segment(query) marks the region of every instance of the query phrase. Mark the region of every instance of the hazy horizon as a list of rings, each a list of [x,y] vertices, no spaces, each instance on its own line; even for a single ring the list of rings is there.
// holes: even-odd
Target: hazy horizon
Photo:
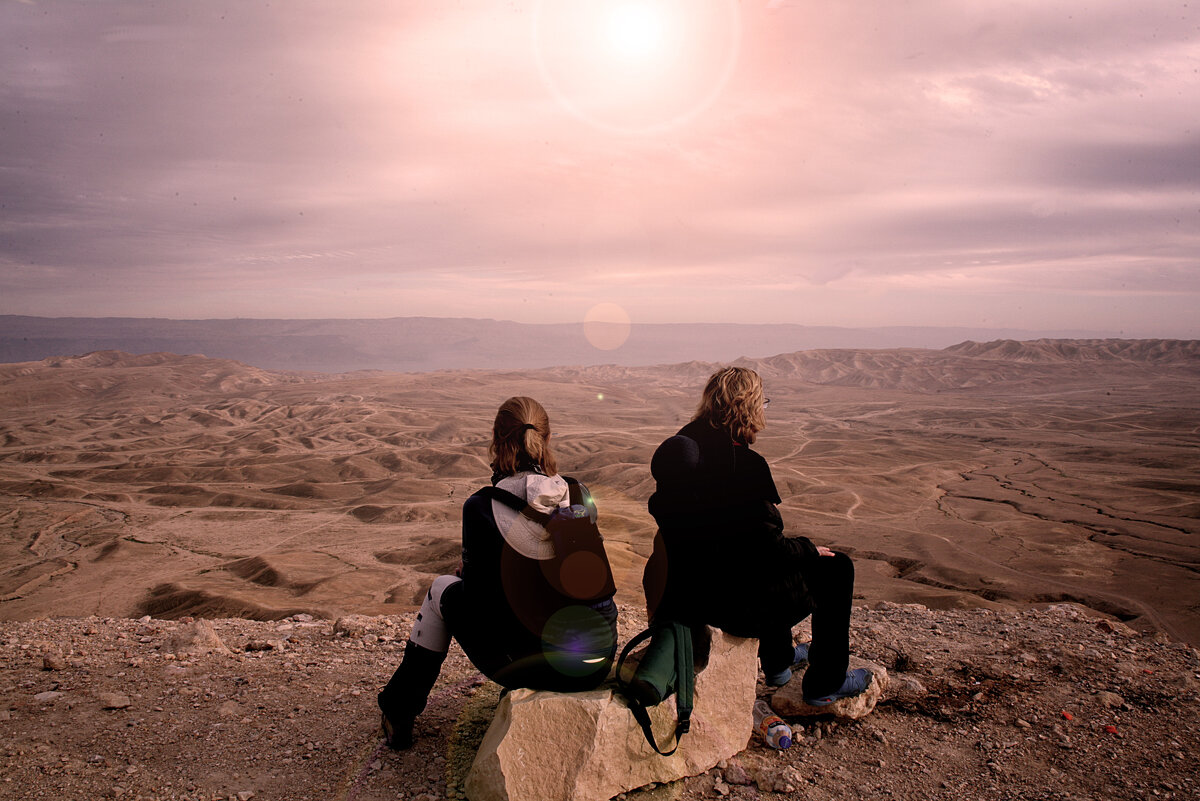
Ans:
[[[248,2],[222,7],[182,2],[26,2],[0,4],[0,127],[6,145],[0,153],[0,313],[58,317],[365,319],[422,316],[543,322],[758,323],[840,327],[940,326],[1029,330],[1096,330],[1134,338],[1200,339],[1200,135],[1193,110],[1200,106],[1200,9],[1168,0],[1034,2],[806,4],[793,0],[618,0],[520,0],[514,3]]]
[[[0,363],[28,362],[95,352],[202,354],[269,369],[345,372],[366,369],[408,372],[479,368],[526,368],[597,365],[641,366],[694,361],[721,362],[827,349],[882,350],[902,348],[941,349],[968,341],[1117,339],[1094,331],[1030,331],[926,326],[858,328],[768,324],[718,323],[523,323],[476,318],[407,317],[366,319],[333,318],[305,319],[238,318],[178,321],[166,318],[54,318],[0,315]]]

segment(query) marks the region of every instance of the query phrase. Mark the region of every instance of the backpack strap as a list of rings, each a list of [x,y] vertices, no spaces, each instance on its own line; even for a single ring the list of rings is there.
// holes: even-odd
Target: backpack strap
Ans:
[[[618,678],[622,675],[621,670],[628,656],[636,646],[652,637],[656,629],[652,626],[635,635],[623,648],[618,660],[617,667],[617,674]]]
[[[526,500],[506,490],[493,486],[486,486],[477,491],[477,494],[502,503],[518,512],[523,516],[533,521],[545,526],[550,519],[550,515],[538,511],[528,504]]]
[[[577,479],[566,475],[562,476],[568,485],[568,496],[570,505],[582,505],[587,511],[591,522],[596,524],[598,517],[598,511],[593,497],[588,487]]]
[[[676,693],[677,716],[678,720],[675,733],[678,748],[678,740],[681,735],[690,731],[690,725],[693,708],[695,675],[692,631],[690,627],[681,623],[672,623],[675,629],[676,655],[676,674],[677,678]]]
[[[628,656],[635,646],[651,638],[659,628],[669,627],[673,630],[675,646],[676,693],[677,721],[674,732],[675,746],[669,751],[663,751],[657,743],[646,706],[627,694],[626,698],[629,708],[654,751],[665,757],[673,755],[678,749],[682,735],[690,731],[690,723],[693,705],[694,677],[691,630],[688,626],[675,622],[653,624],[630,640],[623,649],[619,658],[616,674],[619,684],[624,684],[621,669]]]

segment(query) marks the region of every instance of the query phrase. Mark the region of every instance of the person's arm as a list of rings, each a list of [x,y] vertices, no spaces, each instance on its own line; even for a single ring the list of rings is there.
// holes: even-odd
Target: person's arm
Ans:
[[[784,536],[783,531],[783,522],[776,505],[782,502],[773,479],[769,465],[760,455],[748,448],[738,449],[738,468],[743,492],[765,498],[764,503],[771,508],[766,514],[769,521],[767,528],[773,532],[783,550],[806,559],[821,556],[833,556],[833,551],[821,546],[817,546],[806,537],[800,536]]]
[[[476,598],[498,598],[503,596],[499,566],[499,558],[501,543],[491,515],[491,499],[475,494],[464,503],[462,514],[462,558],[460,574],[466,584],[467,591]]]
[[[743,504],[729,510],[728,524],[737,527],[744,532],[749,544],[756,547],[765,554],[778,553],[782,559],[792,555],[806,559],[822,555],[819,548],[804,536],[787,536],[783,533],[784,524],[777,506],[772,502],[764,500],[758,502]]]

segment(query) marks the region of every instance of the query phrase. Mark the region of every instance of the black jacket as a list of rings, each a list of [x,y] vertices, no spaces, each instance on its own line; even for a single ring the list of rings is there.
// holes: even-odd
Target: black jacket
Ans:
[[[803,565],[818,556],[814,545],[805,537],[784,537],[777,490],[766,460],[748,447],[735,443],[727,432],[695,420],[662,443],[655,453],[650,468],[658,486],[649,500],[649,510],[660,528],[643,579],[650,616],[716,626],[735,635],[753,637],[782,625],[792,626],[812,611],[813,602],[802,575]]]
[[[477,668],[503,686],[570,691],[592,688],[605,679],[616,645],[616,608],[611,599],[601,605],[582,606],[552,590],[537,561],[521,555],[508,544],[498,529],[489,496],[479,491],[464,502],[462,524],[462,564],[460,588],[443,596],[442,612],[454,636]],[[587,488],[579,484],[585,497],[591,502]],[[579,663],[585,656],[600,659]]]

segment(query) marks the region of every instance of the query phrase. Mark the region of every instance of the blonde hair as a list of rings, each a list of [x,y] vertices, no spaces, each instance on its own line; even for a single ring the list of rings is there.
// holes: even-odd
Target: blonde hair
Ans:
[[[757,432],[765,428],[764,399],[762,381],[756,372],[747,368],[727,367],[716,372],[709,378],[693,420],[704,420],[714,427],[728,432],[735,442],[748,445],[755,442]]]
[[[492,470],[504,475],[509,475],[536,467],[549,476],[557,475],[557,464],[549,443],[551,432],[547,413],[540,403],[530,397],[516,396],[508,399],[500,407],[496,415],[493,427],[493,437],[489,449]]]

